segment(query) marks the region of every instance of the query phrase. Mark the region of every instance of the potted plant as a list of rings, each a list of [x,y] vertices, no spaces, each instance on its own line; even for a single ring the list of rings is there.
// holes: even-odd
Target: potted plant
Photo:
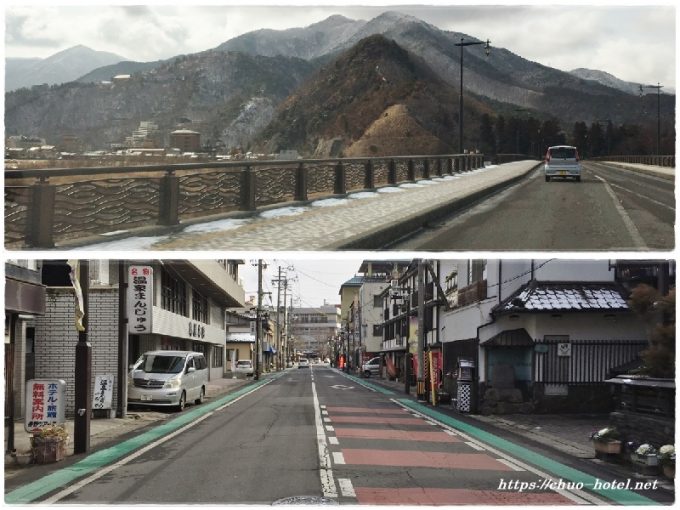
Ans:
[[[40,464],[61,461],[65,456],[66,446],[69,436],[66,428],[62,425],[54,424],[32,430],[31,445],[31,449],[33,456],[35,462]]]
[[[675,475],[675,452],[674,445],[663,445],[659,450],[659,459],[661,463],[663,473],[666,477],[670,479],[674,479]]]
[[[597,454],[620,454],[621,450],[621,443],[619,431],[614,427],[607,427],[592,434],[591,437],[595,450]]]
[[[659,469],[659,459],[657,453],[658,453],[655,447],[648,443],[644,443],[635,450],[631,456],[632,461],[642,473],[642,474],[651,475],[657,474]]]

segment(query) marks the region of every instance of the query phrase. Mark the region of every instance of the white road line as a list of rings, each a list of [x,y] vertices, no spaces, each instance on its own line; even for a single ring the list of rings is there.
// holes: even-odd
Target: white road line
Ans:
[[[426,420],[427,423],[434,426],[438,426],[438,424],[432,421],[428,420]]]
[[[320,405],[320,408],[324,410],[325,410],[327,406],[325,405]]]
[[[328,439],[329,443],[333,445],[338,445],[339,443],[339,441],[337,437],[335,436],[329,436]]]
[[[342,452],[334,452],[332,453],[333,457],[333,463],[337,465],[344,465],[345,463],[344,456]]]
[[[449,435],[453,436],[457,436],[457,433],[449,429],[444,429],[444,432]]]
[[[324,417],[323,420],[324,423],[330,423],[333,421],[328,417]]]
[[[499,462],[500,462],[509,467],[515,471],[527,471],[506,459],[500,458],[495,459]]]
[[[481,451],[485,451],[485,448],[484,448],[473,442],[469,441],[464,443],[476,450]]]
[[[646,201],[651,202],[662,207],[672,211],[675,211],[675,207],[674,207],[653,199],[645,195],[639,195],[642,196],[645,200]],[[622,186],[613,183],[609,183],[609,185],[613,188],[618,188],[622,190],[627,192],[631,192],[631,190]]]
[[[615,207],[622,219],[636,247],[642,249],[647,249],[646,243],[640,234],[637,228],[632,220],[621,204],[618,198],[607,181],[597,175],[593,175],[605,185],[605,189],[612,199]]]
[[[351,480],[352,479],[340,478],[339,477],[338,482],[342,496],[355,498],[356,496]]]
[[[337,491],[332,471],[328,446],[326,442],[326,436],[323,423],[321,418],[319,402],[315,384],[312,380],[312,389],[317,441],[320,465],[319,470],[322,490],[325,497],[332,498],[338,498]]]
[[[329,425],[326,425],[325,427],[326,431],[332,432],[334,431],[334,427]]]
[[[321,414],[324,416],[328,416],[328,411],[326,410],[322,407],[321,406],[322,411],[321,409]]]
[[[55,503],[76,491],[120,467],[125,465],[140,456],[156,447],[177,436],[213,415],[215,413],[228,407],[270,383],[272,379],[263,384],[227,403],[201,416],[190,423],[164,436],[110,465],[105,467],[88,477],[77,482],[40,503],[45,505]]]
[[[483,447],[490,452],[497,456],[505,459],[526,470],[538,475],[543,478],[555,482],[555,484],[559,483],[558,479],[532,466],[518,460],[501,451],[483,443],[466,434],[443,423],[439,425],[445,429],[450,429],[462,437]],[[590,503],[601,505],[609,504],[604,501],[595,496],[584,491],[575,489],[570,491],[565,490],[555,489],[554,492],[558,493],[569,499],[575,503],[580,505]],[[417,412],[401,403],[395,399],[391,399],[396,404],[425,418],[430,418]]]

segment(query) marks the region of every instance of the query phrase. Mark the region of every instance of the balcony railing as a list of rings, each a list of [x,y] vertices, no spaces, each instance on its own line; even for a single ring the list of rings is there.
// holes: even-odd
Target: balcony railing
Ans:
[[[474,283],[458,290],[457,305],[459,307],[463,307],[478,302],[487,298],[487,283],[485,279]]]

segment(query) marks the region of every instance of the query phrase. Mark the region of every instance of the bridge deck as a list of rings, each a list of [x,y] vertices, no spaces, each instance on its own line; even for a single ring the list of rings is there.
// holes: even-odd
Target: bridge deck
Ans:
[[[469,200],[482,198],[483,194],[519,179],[538,165],[538,161],[520,161],[481,169],[466,173],[380,189],[375,192],[354,193],[343,199],[320,200],[303,207],[289,207],[263,212],[253,218],[221,220],[190,226],[178,233],[156,237],[137,237],[104,243],[92,244],[81,248],[101,250],[113,249],[168,250],[265,250],[288,251],[305,250],[378,249],[390,238],[396,238],[403,227],[402,235],[437,217],[445,209],[449,212]]]

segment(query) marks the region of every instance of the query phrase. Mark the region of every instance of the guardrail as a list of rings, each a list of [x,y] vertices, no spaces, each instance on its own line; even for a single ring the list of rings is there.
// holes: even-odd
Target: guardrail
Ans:
[[[349,192],[375,189],[380,186],[392,185],[429,177],[464,172],[479,168],[483,165],[484,156],[480,154],[276,161],[245,160],[236,162],[221,162],[125,167],[100,167],[69,169],[5,170],[5,245],[9,248],[53,248],[56,243],[112,232],[151,226],[174,226],[183,221],[222,216],[232,213],[252,213],[263,207],[345,195]]]
[[[587,159],[595,161],[606,161],[627,163],[642,164],[665,167],[675,167],[675,155],[646,155],[642,156],[636,155],[617,155],[615,156],[601,156]]]

